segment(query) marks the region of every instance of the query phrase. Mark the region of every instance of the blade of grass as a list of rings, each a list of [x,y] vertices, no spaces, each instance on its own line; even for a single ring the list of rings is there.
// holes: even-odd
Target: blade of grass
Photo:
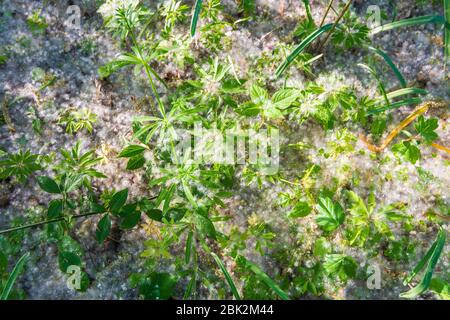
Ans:
[[[213,252],[210,252],[214,259],[224,275],[228,284],[229,285],[234,296],[237,300],[241,300],[239,293],[235,285],[233,280],[227,270],[220,258]]]
[[[191,22],[191,28],[190,26],[191,33],[191,37],[194,37],[196,33],[197,26],[200,13],[202,8],[203,0],[197,0],[195,4],[195,7]]]
[[[314,23],[314,20],[312,16],[311,11],[310,1],[308,0],[302,0],[305,6],[305,8],[308,20],[313,23]]]
[[[190,297],[192,293],[194,288],[195,288],[196,278],[196,273],[194,273],[191,278],[188,284],[185,292],[183,296],[183,299],[186,300]]]
[[[388,99],[392,99],[406,95],[410,94],[427,95],[428,93],[429,92],[424,89],[417,88],[411,87],[413,88],[405,88],[401,89],[388,93],[387,94]],[[380,98],[378,99],[377,99],[376,103],[381,103],[384,98]]]
[[[384,86],[381,80],[375,70],[369,66],[365,64],[361,63],[359,63],[358,66],[361,67],[371,73],[378,83],[378,86],[381,93],[382,94],[386,104],[386,107],[389,107],[390,103]]]
[[[276,73],[276,77],[279,77],[295,59],[301,52],[305,50],[306,47],[310,44],[322,34],[332,28],[332,24],[327,24],[317,29],[302,41],[292,52],[281,65],[277,68]]]
[[[421,294],[428,289],[431,281],[434,270],[439,259],[442,251],[444,247],[446,238],[445,230],[442,227],[439,231],[437,238],[435,242],[426,255],[425,258],[429,255],[429,251],[433,253],[428,257],[429,261],[427,265],[425,273],[422,279],[418,285],[410,290],[401,294],[400,293],[400,297],[407,298],[414,298]],[[424,267],[425,263],[424,261],[420,261],[418,265],[419,269],[416,267],[413,271],[408,278],[410,282],[418,272]]]
[[[397,102],[391,103],[382,107],[370,110],[367,113],[367,115],[371,115],[383,112],[389,110],[397,109],[398,108],[407,105],[415,105],[420,103],[423,101],[419,98],[408,98],[410,99],[405,99]]]
[[[414,26],[419,25],[430,23],[445,24],[445,19],[443,16],[433,15],[426,15],[428,16],[423,16],[405,19],[397,21],[376,27],[371,30],[369,34],[372,35],[382,32],[402,27]]]
[[[29,258],[30,254],[26,253],[19,259],[12,271],[7,281],[2,293],[0,297],[0,300],[7,300],[14,284],[20,274],[23,270]]]
[[[394,73],[398,79],[403,88],[407,87],[407,83],[403,76],[392,60],[387,54],[387,53],[379,49],[373,47],[369,47],[370,51],[371,50],[383,58],[388,65]]]
[[[255,264],[240,256],[239,259],[243,260],[248,268],[262,281],[276,293],[281,299],[286,300],[290,300],[290,299],[287,293],[282,290],[272,279]]]

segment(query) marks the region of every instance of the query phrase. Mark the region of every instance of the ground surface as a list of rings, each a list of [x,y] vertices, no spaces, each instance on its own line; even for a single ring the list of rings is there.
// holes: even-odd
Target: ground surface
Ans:
[[[27,17],[43,6],[42,1],[15,1],[3,0],[0,5],[0,48],[7,48],[12,55],[6,65],[0,66],[0,96],[21,97],[8,111],[15,129],[12,133],[6,125],[0,126],[0,146],[9,153],[25,148],[35,153],[48,154],[73,146],[76,140],[81,140],[83,148],[102,150],[109,160],[96,167],[109,178],[96,180],[95,189],[129,187],[131,197],[152,196],[141,174],[125,171],[125,162],[115,157],[131,136],[131,117],[146,112],[135,105],[130,96],[140,97],[148,93],[145,83],[132,76],[132,72],[120,72],[108,83],[101,86],[96,69],[120,51],[118,44],[103,30],[101,17],[96,13],[96,6],[78,1],[83,10],[81,30],[67,30],[62,23],[66,5],[45,4],[42,14],[49,25],[44,34],[35,36],[31,33],[26,22]],[[448,156],[429,147],[424,149],[419,165],[433,176],[430,181],[423,181],[414,165],[392,160],[384,164],[372,158],[361,141],[356,141],[353,152],[326,159],[317,152],[335,138],[332,132],[325,133],[318,124],[307,122],[301,125],[291,124],[282,137],[283,144],[302,142],[312,144],[314,148],[298,151],[286,151],[282,156],[282,166],[290,165],[293,174],[306,168],[307,160],[321,166],[320,184],[333,183],[333,177],[348,182],[357,172],[360,183],[352,189],[365,198],[371,186],[375,186],[376,200],[381,203],[403,202],[408,204],[407,213],[413,215],[415,219],[425,219],[424,213],[435,206],[438,200],[448,204],[450,179]],[[77,293],[67,288],[66,278],[57,267],[56,247],[43,241],[41,231],[37,230],[28,233],[22,245],[32,251],[32,265],[19,282],[29,299],[79,299],[137,298],[137,293],[129,287],[128,275],[142,268],[141,254],[147,234],[142,227],[122,233],[118,243],[102,246],[97,245],[93,236],[97,219],[92,218],[80,222],[74,236],[86,252],[87,271],[94,280],[86,293]],[[384,48],[395,61],[408,82],[415,83],[429,91],[431,98],[450,99],[450,87],[443,68],[443,49],[438,44],[439,26],[427,25],[379,35],[373,39],[375,45]],[[299,1],[283,1],[260,0],[256,3],[258,12],[256,20],[226,33],[232,41],[230,53],[240,75],[245,75],[252,61],[280,41],[289,41],[288,35],[305,12]],[[282,186],[265,185],[261,190],[254,186],[248,187],[242,182],[224,210],[233,217],[233,224],[245,229],[248,217],[255,213],[262,219],[271,224],[281,241],[298,243],[287,230],[293,227],[286,224],[283,218],[286,210],[277,205],[278,194],[284,190]],[[331,86],[353,85],[361,95],[374,95],[376,88],[372,78],[355,64],[365,59],[358,51],[352,58],[329,51],[325,54],[326,58],[315,66],[318,82]],[[33,178],[22,184],[8,185],[8,204],[0,207],[0,227],[8,226],[15,217],[30,215],[38,218],[50,199],[43,196]],[[404,289],[399,278],[388,276],[400,270],[410,270],[417,261],[392,265],[389,260],[381,256],[376,260],[386,275],[382,290],[368,290],[363,281],[350,281],[345,289],[335,294],[339,298],[396,298]],[[88,108],[99,117],[92,133],[67,134],[58,122],[59,114],[69,108]],[[415,1],[397,1],[397,19],[434,13],[442,10],[440,5],[410,5]],[[38,86],[32,78],[32,72],[36,67],[57,76],[57,82],[43,92],[38,106],[33,91]],[[421,243],[416,254],[421,257],[435,236],[435,230],[427,227],[413,233]],[[450,145],[449,118],[441,115],[438,132],[440,144]],[[275,276],[284,267],[253,253],[248,255]],[[41,134],[34,133],[29,109],[35,107],[36,115],[44,124]],[[319,20],[326,1],[313,1],[314,19]],[[295,227],[299,235],[310,227],[311,220],[305,219]],[[356,12],[363,16],[368,5],[365,1],[355,1]],[[298,74],[289,80],[300,87],[305,76]],[[395,114],[394,118],[403,119],[410,109],[405,107]],[[438,270],[447,270],[448,257],[444,254]],[[364,254],[349,251],[361,263],[365,263]],[[170,73],[173,66],[167,65],[158,71],[163,75]],[[232,1],[225,1],[227,10],[232,13],[235,7]],[[298,248],[308,250],[308,241],[302,241]],[[395,77],[387,72],[385,78],[395,84]],[[202,298],[215,298],[213,289]],[[387,8],[389,4],[384,0],[380,5]],[[357,137],[359,129],[355,126],[353,132]],[[388,174],[397,179],[385,179]],[[170,270],[171,266],[165,265],[162,269]],[[388,150],[385,155],[395,158]]]

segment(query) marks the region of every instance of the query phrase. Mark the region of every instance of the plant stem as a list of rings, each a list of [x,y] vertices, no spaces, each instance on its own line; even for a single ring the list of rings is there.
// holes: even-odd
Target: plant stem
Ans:
[[[322,49],[329,39],[332,34],[336,28],[336,27],[338,24],[350,7],[351,3],[352,5],[353,0],[349,0],[348,2],[336,20],[333,25],[331,29],[328,33],[326,38],[325,39],[320,45],[318,49],[319,51],[322,50]]]
[[[60,217],[54,219],[46,220],[39,222],[31,224],[21,226],[3,230],[0,231],[0,235],[12,232],[31,228],[38,227],[44,225],[61,221],[65,220],[68,217]],[[94,215],[101,214],[102,213],[96,212],[90,212],[92,213],[81,214],[72,216],[72,218],[78,219],[79,218],[86,217]]]
[[[334,1],[335,0],[330,0],[329,4],[328,5],[325,13],[323,17],[319,26],[319,28],[322,27],[329,12],[332,7],[332,5]]]
[[[164,111],[164,106],[158,93],[152,77],[151,74],[151,68],[145,60],[142,54],[142,52],[140,46],[138,45],[136,37],[132,28],[128,21],[129,20],[126,20],[127,26],[127,28],[130,33],[133,45],[136,49],[139,55],[139,57],[142,62],[151,87],[156,99],[158,103],[160,113],[163,118],[165,114]]]
[[[444,104],[431,101],[423,104],[417,107],[409,116],[399,123],[399,125],[393,129],[380,146],[377,146],[370,143],[368,141],[364,136],[360,136],[361,140],[365,143],[370,151],[378,153],[384,150],[395,137],[405,128],[412,122],[420,115],[426,113],[430,107],[437,107],[446,106]],[[439,149],[444,151],[449,152],[448,148],[433,143],[432,146]]]

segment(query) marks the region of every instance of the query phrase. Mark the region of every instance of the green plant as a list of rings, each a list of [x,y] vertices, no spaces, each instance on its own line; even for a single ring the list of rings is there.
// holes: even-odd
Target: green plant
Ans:
[[[28,261],[30,254],[26,253],[19,259],[10,274],[1,292],[0,296],[0,300],[7,300],[9,297],[14,284],[19,276],[23,271],[24,268]],[[0,265],[2,268],[6,268],[7,262],[6,258],[4,257],[5,258],[0,257],[4,261],[0,261],[3,265]]]
[[[65,125],[67,132],[71,134],[75,134],[79,131],[85,130],[89,133],[92,133],[93,129],[93,125],[97,122],[97,115],[93,113],[88,108],[84,108],[80,110],[69,110],[65,111],[60,117],[59,124]]]
[[[33,154],[28,150],[23,151],[21,150],[14,154],[4,154],[0,157],[4,160],[0,160],[0,179],[6,179],[10,177],[15,177],[19,182],[23,183],[32,173],[41,169],[42,168],[38,160],[39,155]]]
[[[441,228],[438,233],[436,240],[423,258],[419,262],[413,270],[405,279],[403,283],[405,285],[409,284],[420,271],[426,266],[425,273],[422,279],[419,284],[415,287],[406,292],[402,293],[400,296],[404,298],[413,298],[421,294],[427,290],[430,285],[432,278],[433,272],[438,261],[445,243],[446,235],[446,231]]]
[[[41,11],[35,11],[33,14],[28,17],[27,22],[29,28],[31,32],[35,35],[37,35],[44,34],[46,29],[47,29],[48,25],[44,17],[40,16]]]

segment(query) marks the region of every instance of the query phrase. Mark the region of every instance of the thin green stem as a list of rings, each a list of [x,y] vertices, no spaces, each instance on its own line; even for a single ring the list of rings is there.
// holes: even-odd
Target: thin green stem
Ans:
[[[158,93],[152,77],[151,74],[151,68],[147,62],[143,57],[143,55],[140,47],[138,44],[136,37],[132,28],[127,19],[126,18],[126,22],[127,28],[130,34],[133,45],[136,49],[139,55],[139,57],[142,62],[151,87],[157,101],[158,102],[159,110],[162,116],[165,117],[164,106],[160,97]]]

